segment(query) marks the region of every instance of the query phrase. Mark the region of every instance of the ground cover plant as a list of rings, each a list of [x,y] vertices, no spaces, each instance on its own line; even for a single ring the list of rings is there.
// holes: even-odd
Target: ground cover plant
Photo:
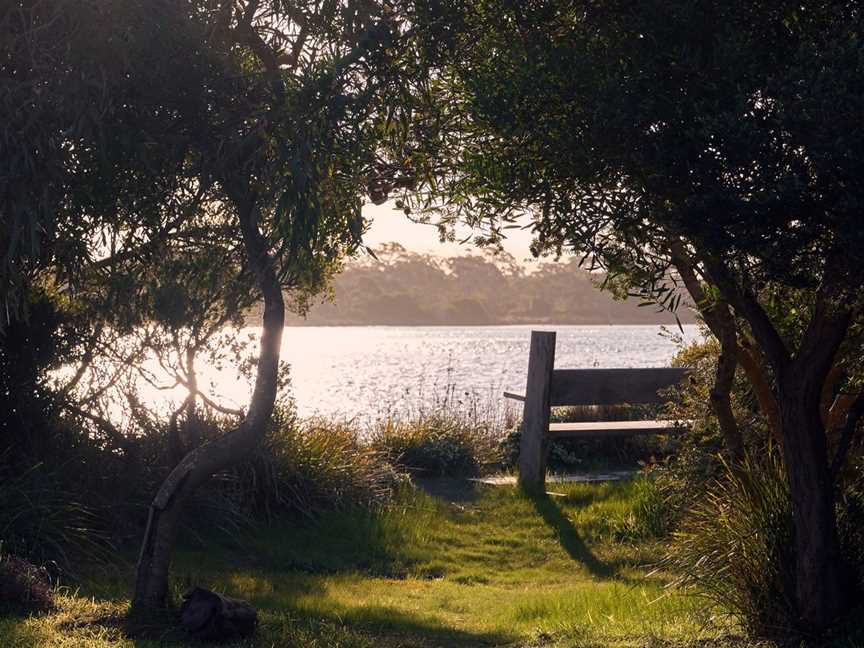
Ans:
[[[727,640],[730,626],[714,622],[702,613],[698,600],[665,589],[674,575],[649,569],[663,553],[655,540],[615,542],[620,524],[633,513],[641,486],[636,482],[555,485],[556,495],[529,498],[513,487],[463,486],[458,498],[437,499],[415,489],[403,489],[390,505],[324,514],[313,521],[298,523],[281,520],[244,538],[205,549],[186,543],[178,555],[171,587],[178,592],[193,583],[249,599],[262,613],[258,637],[245,645],[266,646],[621,646],[684,645],[695,638]],[[122,616],[127,608],[131,564],[119,564],[93,570],[74,590],[60,589],[57,613],[38,617],[5,617],[0,620],[0,633],[11,646],[26,648],[41,646],[156,646],[166,638],[184,645],[183,634],[164,624],[150,640],[124,638]]]

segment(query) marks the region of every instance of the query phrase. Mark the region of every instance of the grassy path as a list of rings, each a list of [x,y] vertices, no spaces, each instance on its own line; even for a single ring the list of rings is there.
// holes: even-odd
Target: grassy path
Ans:
[[[635,646],[681,644],[701,639],[717,645],[699,601],[664,590],[670,576],[649,571],[662,551],[655,543],[616,542],[615,536],[637,502],[639,481],[597,484],[555,484],[559,497],[527,498],[513,488],[480,486],[441,499],[414,490],[383,511],[331,514],[314,523],[273,525],[234,546],[181,551],[174,569],[178,593],[193,582],[248,599],[259,609],[261,620],[258,636],[249,646],[359,647],[386,646]],[[156,647],[161,641],[123,639],[119,620],[126,606],[131,572],[128,566],[95,571],[77,593],[64,596],[59,613],[37,619],[0,619],[0,646],[31,646]],[[170,629],[162,637],[165,641],[180,638]]]

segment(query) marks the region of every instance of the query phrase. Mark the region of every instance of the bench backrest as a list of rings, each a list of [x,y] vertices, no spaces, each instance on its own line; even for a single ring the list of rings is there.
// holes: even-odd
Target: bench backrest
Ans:
[[[564,369],[552,371],[549,399],[549,406],[638,404],[652,404],[666,401],[658,392],[680,383],[686,377],[688,370],[684,368],[605,368],[603,369]]]
[[[525,487],[532,489],[542,487],[545,479],[546,436],[549,430],[551,407],[573,405],[656,404],[664,399],[657,392],[681,382],[689,370],[682,368],[599,369],[554,369],[555,343],[555,332],[532,331],[523,414],[522,436],[520,442],[519,481]]]

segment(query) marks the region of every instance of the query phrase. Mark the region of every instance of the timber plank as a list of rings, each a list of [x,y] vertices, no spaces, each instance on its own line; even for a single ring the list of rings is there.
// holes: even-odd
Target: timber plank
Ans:
[[[639,404],[659,403],[665,400],[659,395],[658,391],[679,383],[685,378],[689,370],[685,368],[615,368],[611,369],[566,369],[553,371],[550,392],[550,406],[587,405]]]
[[[561,423],[551,423],[547,432],[556,438],[565,437],[595,437],[628,436],[670,433],[676,433],[682,429],[678,422],[665,420],[639,420],[635,421],[612,421]]]

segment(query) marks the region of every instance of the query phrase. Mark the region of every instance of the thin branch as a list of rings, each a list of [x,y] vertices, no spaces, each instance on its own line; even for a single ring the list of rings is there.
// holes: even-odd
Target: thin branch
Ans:
[[[63,408],[76,415],[89,420],[95,424],[104,433],[113,441],[116,446],[128,452],[133,446],[130,440],[124,435],[109,421],[103,417],[83,409],[68,400],[64,400],[60,403]]]
[[[82,356],[82,360],[76,372],[69,382],[60,389],[60,393],[63,397],[67,397],[77,386],[91,365],[94,357],[93,351],[96,344],[96,340],[100,337],[105,323],[100,322],[95,332],[90,338],[90,343]]]
[[[175,373],[176,385],[182,385],[188,389],[190,394],[201,398],[204,403],[209,407],[221,413],[240,417],[244,416],[243,410],[231,408],[220,404],[214,401],[203,392],[191,386],[189,382],[183,379],[180,375]]]
[[[830,467],[831,477],[836,477],[843,465],[850,449],[861,417],[864,416],[864,390],[862,390],[857,397],[849,409],[847,417],[835,455]]]
[[[721,349],[716,368],[714,384],[710,393],[710,400],[729,451],[734,461],[744,457],[744,447],[743,438],[732,409],[730,396],[738,363],[739,351],[737,337],[737,328],[727,303],[720,301],[712,302],[707,299],[682,244],[677,241],[670,246],[673,252],[672,261],[678,270],[684,284],[703,316],[709,328],[720,343]]]
[[[172,231],[192,216],[200,207],[205,193],[213,184],[212,179],[201,183],[190,204],[185,207],[180,214],[166,224],[151,237],[139,246],[131,249],[127,248],[93,263],[92,267],[97,270],[101,270],[130,259],[137,255],[148,251],[164,241]]]

